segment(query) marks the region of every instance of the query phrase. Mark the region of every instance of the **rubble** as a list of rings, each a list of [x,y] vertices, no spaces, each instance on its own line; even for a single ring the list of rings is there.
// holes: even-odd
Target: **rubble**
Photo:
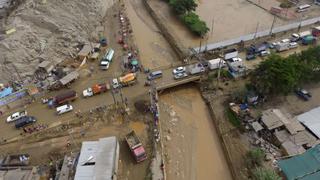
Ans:
[[[35,69],[40,62],[46,60],[50,61],[56,64],[73,54],[77,53],[76,45],[84,44],[93,39],[98,39],[99,30],[104,28],[99,28],[107,9],[113,4],[113,0],[100,0],[96,1],[74,0],[64,1],[60,0],[52,1],[43,1],[27,0],[9,15],[4,26],[5,30],[15,28],[16,32],[13,34],[6,35],[4,39],[0,41],[0,56],[4,58],[0,58],[0,75],[4,82],[15,79],[20,80],[33,75]]]

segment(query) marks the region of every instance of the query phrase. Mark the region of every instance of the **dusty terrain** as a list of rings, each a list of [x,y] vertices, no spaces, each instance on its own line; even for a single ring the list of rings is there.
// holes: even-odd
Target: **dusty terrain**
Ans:
[[[112,0],[87,1],[83,0],[76,0],[62,1],[64,0],[48,1],[28,0],[19,6],[8,18],[4,27],[5,30],[15,28],[16,32],[5,36],[0,42],[0,70],[1,82],[5,82],[11,80],[23,80],[27,76],[32,76],[36,66],[43,60],[47,60],[58,63],[77,54],[76,46],[91,41],[98,40],[104,30],[102,21],[108,8],[113,4]]]
[[[149,163],[152,156],[151,151],[150,141],[148,138],[148,117],[141,116],[136,114],[125,118],[118,116],[115,111],[108,109],[108,112],[95,112],[94,115],[86,116],[80,119],[76,119],[63,126],[58,126],[52,129],[48,129],[41,134],[27,137],[25,140],[1,146],[0,149],[2,155],[16,153],[27,153],[31,155],[31,165],[49,164],[49,162],[59,160],[66,154],[73,152],[78,152],[81,146],[82,141],[98,140],[100,138],[110,136],[115,136],[118,138],[120,145],[120,154],[118,178],[123,180],[138,179],[143,179],[147,177]],[[127,145],[124,140],[124,136],[133,129],[142,141],[147,151],[149,158],[148,160],[138,164],[136,164]],[[68,142],[72,145],[67,146]]]

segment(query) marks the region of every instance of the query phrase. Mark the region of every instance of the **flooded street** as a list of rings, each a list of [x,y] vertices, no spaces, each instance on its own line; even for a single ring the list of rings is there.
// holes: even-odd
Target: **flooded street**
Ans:
[[[125,0],[126,11],[128,15],[133,31],[134,40],[137,45],[139,49],[140,55],[141,60],[144,67],[152,69],[161,67],[168,66],[177,61],[177,57],[167,42],[161,34],[159,30],[142,3],[142,0]]]
[[[228,180],[232,178],[223,153],[212,119],[210,118],[208,110],[197,89],[190,86],[186,86],[166,93],[160,96],[161,118],[163,135],[163,139],[166,151],[166,155],[167,173],[168,179],[188,179],[192,180],[201,179],[211,179],[214,177],[215,179]]]

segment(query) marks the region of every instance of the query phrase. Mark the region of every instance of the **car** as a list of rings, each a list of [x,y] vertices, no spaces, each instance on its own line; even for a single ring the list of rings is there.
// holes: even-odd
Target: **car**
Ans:
[[[103,60],[102,62],[101,60],[100,67],[102,70],[108,70],[110,65],[110,62],[108,61]]]
[[[289,47],[290,49],[295,48],[299,47],[298,46],[298,43],[294,42],[290,42],[292,43],[289,43]]]
[[[274,43],[270,43],[269,46],[270,49],[274,49],[280,42],[272,42]]]
[[[27,115],[27,111],[22,111],[20,112],[16,112],[11,115],[8,117],[7,118],[6,122],[8,123],[18,120],[18,119]]]
[[[297,34],[295,33],[291,35],[290,41],[292,42],[296,42],[300,40],[300,36]]]
[[[270,51],[264,50],[266,51],[261,51],[259,55],[262,57],[270,55]]]
[[[247,54],[246,59],[247,60],[252,60],[256,59],[256,55],[254,54]]]
[[[67,105],[60,106],[56,108],[56,111],[58,115],[62,115],[61,114],[69,112],[73,110],[73,109],[72,105],[66,104]]]
[[[184,73],[179,73],[174,75],[174,79],[176,80],[184,78],[188,76],[187,73],[183,72]]]
[[[232,62],[241,62],[242,60],[242,59],[238,57],[235,57],[230,60]]]
[[[18,129],[25,126],[36,122],[37,120],[35,117],[31,116],[26,116],[19,118],[15,123],[15,127]]]
[[[281,43],[289,43],[290,41],[290,39],[285,39],[281,40]]]
[[[297,89],[295,92],[297,96],[306,101],[308,101],[312,96],[307,90],[303,89]]]
[[[173,74],[185,73],[184,72],[186,71],[186,67],[178,67],[174,69],[173,70]]]
[[[119,87],[120,87],[120,83],[119,83],[117,78],[114,78],[112,81],[112,87],[115,89]]]
[[[161,78],[163,73],[162,72],[161,70],[158,71],[150,72],[148,76],[147,77],[148,82],[149,81],[159,78]]]

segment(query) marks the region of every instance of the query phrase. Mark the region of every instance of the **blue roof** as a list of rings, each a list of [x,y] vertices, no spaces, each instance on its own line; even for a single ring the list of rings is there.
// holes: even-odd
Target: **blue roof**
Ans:
[[[0,92],[0,98],[2,98],[11,94],[12,92],[13,94],[13,89],[10,87],[8,87],[6,88],[1,91]]]
[[[315,146],[315,147],[308,150],[304,153],[300,155],[297,155],[291,158],[283,160],[278,161],[279,166],[287,178],[289,180],[319,180],[320,178],[320,145]]]

